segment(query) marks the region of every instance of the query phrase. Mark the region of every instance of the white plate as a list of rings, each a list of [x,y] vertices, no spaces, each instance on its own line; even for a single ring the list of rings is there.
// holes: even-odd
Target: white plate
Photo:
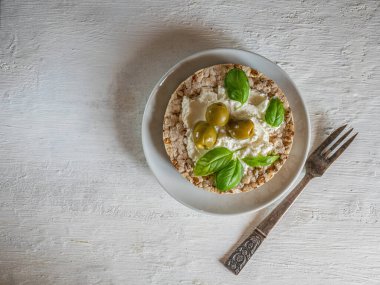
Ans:
[[[273,202],[291,186],[301,171],[305,162],[308,150],[310,138],[310,125],[306,109],[300,94],[295,85],[285,72],[278,66],[269,60],[257,54],[245,51],[233,49],[213,49],[197,53],[181,61],[169,70],[158,82],[151,93],[145,108],[142,124],[142,141],[145,157],[151,169],[164,189],[175,199],[185,205],[195,210],[215,214],[238,214],[258,210]],[[250,192],[231,195],[221,195],[205,191],[194,186],[179,174],[170,162],[165,150],[162,138],[162,129],[164,114],[170,97],[179,84],[199,69],[221,63],[235,63],[249,66],[258,70],[276,82],[284,92],[292,108],[295,124],[295,133],[293,146],[289,158],[281,169],[270,181],[259,188]]]

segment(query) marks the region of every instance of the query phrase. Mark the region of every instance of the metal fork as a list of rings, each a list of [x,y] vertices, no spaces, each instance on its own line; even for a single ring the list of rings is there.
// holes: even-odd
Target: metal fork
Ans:
[[[354,140],[358,133],[352,136],[338,149],[334,153],[334,151],[348,136],[352,132],[352,128],[343,135],[330,147],[329,146],[342,132],[347,125],[345,125],[335,130],[329,137],[327,137],[321,144],[308,158],[306,162],[306,174],[298,184],[284,199],[254,230],[250,236],[241,243],[225,262],[225,266],[237,275],[243,268],[272,229],[290,207],[311,179],[322,176],[327,169],[345,150],[352,142]]]

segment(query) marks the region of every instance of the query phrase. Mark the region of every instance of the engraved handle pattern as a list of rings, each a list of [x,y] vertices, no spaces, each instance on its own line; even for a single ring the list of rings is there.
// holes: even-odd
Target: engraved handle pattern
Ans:
[[[290,207],[307,184],[314,176],[307,174],[299,183],[285,198],[281,203],[276,206],[274,210],[262,221],[248,238],[234,251],[226,261],[225,266],[237,275],[243,268],[272,229],[289,208]]]
[[[225,263],[225,266],[229,269],[235,274],[238,275],[243,268],[252,256],[263,241],[266,237],[256,228],[251,235],[233,252]]]

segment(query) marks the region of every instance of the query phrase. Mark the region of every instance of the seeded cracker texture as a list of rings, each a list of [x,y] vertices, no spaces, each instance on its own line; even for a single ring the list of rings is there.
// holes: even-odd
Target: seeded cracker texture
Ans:
[[[198,71],[183,82],[179,86],[172,95],[170,99],[164,116],[163,133],[163,139],[166,150],[171,162],[179,172],[184,177],[196,186],[211,192],[222,194],[232,194],[251,191],[269,181],[280,169],[287,159],[291,149],[294,135],[294,122],[289,104],[284,94],[275,82],[256,70],[252,68],[236,64],[221,64],[202,69]],[[270,98],[276,96],[282,101],[285,109],[285,122],[274,132],[270,134],[270,140],[274,145],[274,152],[281,156],[272,166],[257,168],[249,168],[247,173],[243,177],[240,184],[236,187],[226,192],[220,192],[214,185],[214,176],[212,175],[203,177],[195,176],[193,170],[195,163],[188,155],[186,146],[187,142],[187,131],[183,123],[181,114],[182,110],[182,101],[184,96],[194,98],[200,94],[201,88],[212,88],[216,91],[218,86],[224,86],[224,79],[227,72],[233,68],[240,68],[245,72],[249,80],[250,88],[255,89],[268,95]]]

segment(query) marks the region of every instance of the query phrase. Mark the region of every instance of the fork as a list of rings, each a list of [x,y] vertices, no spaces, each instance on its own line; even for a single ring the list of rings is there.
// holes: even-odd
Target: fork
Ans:
[[[224,264],[229,269],[235,274],[238,275],[243,268],[264,240],[272,229],[286,212],[290,207],[311,179],[322,176],[329,167],[345,150],[352,142],[354,140],[358,133],[352,136],[339,148],[334,153],[334,151],[348,136],[352,132],[352,128],[339,138],[338,138],[347,125],[343,125],[326,138],[322,143],[308,158],[305,165],[306,169],[306,174],[294,189],[286,196],[282,202],[275,207],[272,211],[254,230],[249,237],[244,240],[228,258]],[[337,140],[331,147],[329,147],[336,138]]]

